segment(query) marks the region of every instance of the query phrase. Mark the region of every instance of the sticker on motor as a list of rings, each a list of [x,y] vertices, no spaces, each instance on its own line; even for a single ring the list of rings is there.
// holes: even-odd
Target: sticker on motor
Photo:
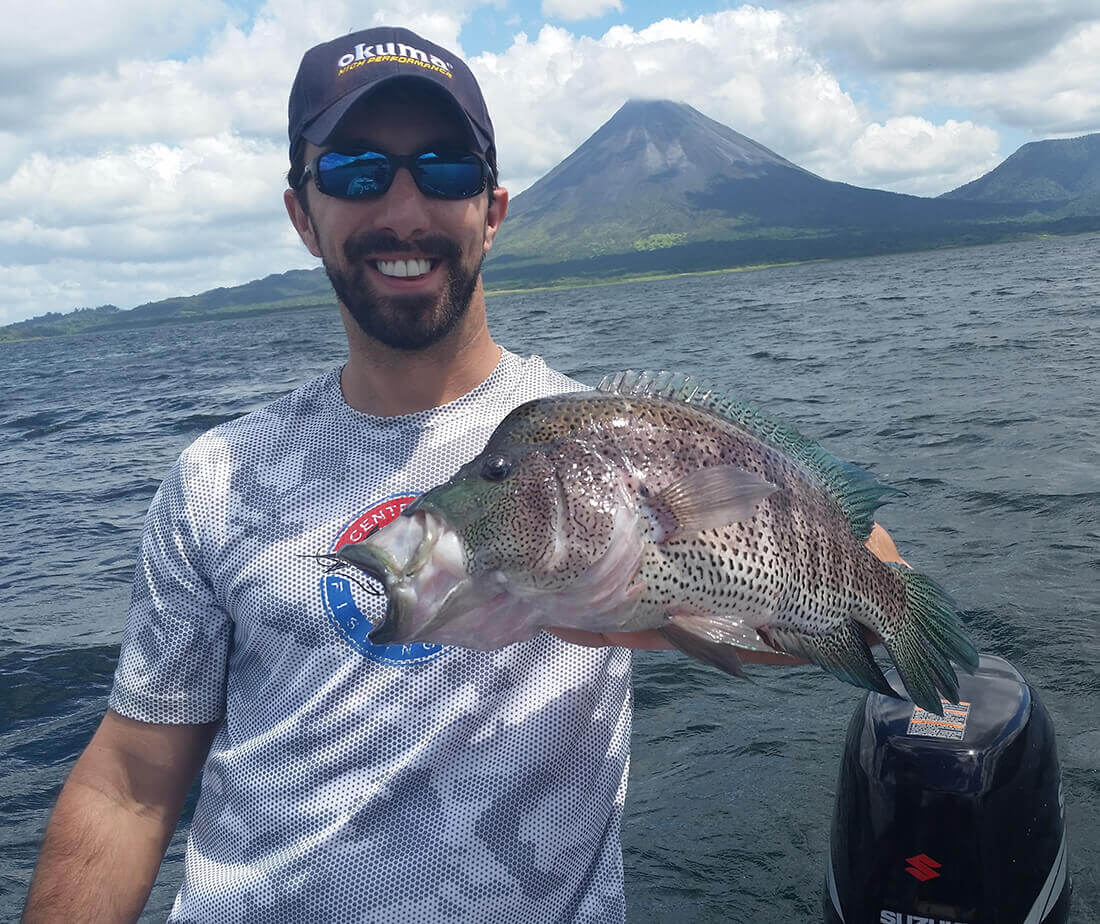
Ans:
[[[941,700],[943,715],[939,716],[915,705],[907,730],[907,735],[929,737],[952,740],[963,740],[965,733],[971,704],[967,702],[955,704],[945,700]]]

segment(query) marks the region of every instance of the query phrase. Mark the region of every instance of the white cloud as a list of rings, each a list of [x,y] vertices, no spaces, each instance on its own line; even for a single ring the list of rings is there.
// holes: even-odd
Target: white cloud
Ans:
[[[622,5],[621,0],[542,0],[541,10],[544,17],[570,21],[574,21],[601,17],[613,11],[622,11]]]
[[[0,214],[25,217],[39,223],[63,227],[115,227],[111,242],[98,242],[98,247],[117,246],[118,237],[137,225],[165,223],[214,225],[233,216],[245,218],[258,214],[271,214],[279,198],[272,191],[285,167],[285,152],[274,144],[251,141],[236,135],[203,136],[185,145],[143,144],[88,157],[36,153],[23,163],[0,189]]]
[[[854,102],[815,58],[800,44],[788,16],[749,7],[686,20],[663,20],[639,31],[619,25],[598,39],[579,37],[560,27],[544,26],[534,41],[521,34],[504,54],[480,56],[470,61],[485,91],[496,124],[503,175],[520,189],[562,159],[630,98],[667,98],[685,102],[793,159],[855,141],[865,122]]]
[[[186,7],[134,0],[77,3],[51,1],[33,23],[30,16],[0,33],[0,75],[16,74],[0,107],[0,324],[47,311],[110,303],[122,306],[244,282],[274,272],[316,265],[288,224],[281,199],[287,166],[286,109],[288,92],[300,57],[311,45],[333,38],[333,23],[403,22],[433,40],[456,48],[459,29],[479,0],[449,4],[444,12],[422,0],[421,9],[376,7],[366,22],[354,1],[326,3],[324,11],[306,11],[294,0],[268,0],[249,24],[220,0],[202,0]]]
[[[931,82],[917,74],[905,74],[898,77],[895,107],[916,108],[934,103],[967,107],[988,120],[1027,130],[1035,137],[1100,131],[1100,26],[1100,21],[1076,31],[1044,56],[1007,73],[946,76]]]
[[[187,3],[170,5],[142,0],[40,0],[17,11],[9,6],[0,35],[0,68],[14,70],[39,69],[54,75],[93,72],[119,58],[131,56],[152,57],[170,55],[185,49],[210,29],[217,27],[235,15],[229,5],[221,0],[191,0]]]
[[[233,284],[290,268],[316,265],[288,226],[279,193],[287,162],[283,144],[226,133],[201,137],[183,145],[139,144],[91,156],[31,155],[0,188],[0,244],[6,265],[0,266],[0,324],[43,311],[111,303],[126,307],[149,300]]]
[[[900,182],[910,194],[934,196],[970,181],[994,168],[1002,158],[997,155],[998,136],[990,127],[949,120],[941,126],[919,117],[903,116],[867,126],[852,146],[849,176],[856,178],[861,185],[892,189]]]
[[[256,227],[232,241],[234,249],[213,257],[192,257],[184,253],[141,260],[115,261],[103,258],[87,259],[55,257],[46,264],[0,264],[0,326],[48,311],[66,311],[76,307],[95,307],[104,303],[127,307],[171,297],[190,294],[220,286],[228,286],[295,268],[310,268],[319,264],[304,251],[289,226],[284,233],[271,227],[261,229],[263,246],[257,246]]]
[[[797,12],[805,33],[816,48],[827,49],[832,55],[888,72],[909,71],[960,73],[1014,70],[1026,62],[1040,58],[1084,25],[1100,19],[1100,9],[1094,0],[899,0],[824,0],[807,4]]]
[[[129,84],[112,76],[133,61],[157,61],[186,54],[202,45],[208,34],[236,14],[220,0],[200,0],[175,7],[139,0],[45,0],[4,18],[4,27],[0,32],[0,83],[6,90],[0,98],[0,122],[6,130],[55,137],[69,137],[64,123],[79,116],[87,105],[122,103],[125,98],[109,91]],[[99,88],[107,91],[106,95],[94,95]]]
[[[89,244],[89,239],[83,229],[68,227],[53,227],[43,226],[27,217],[23,216],[9,219],[0,219],[0,240],[9,250],[9,254],[13,254],[16,245],[25,248],[28,265],[37,253],[50,251],[54,252],[75,251],[86,249]]]

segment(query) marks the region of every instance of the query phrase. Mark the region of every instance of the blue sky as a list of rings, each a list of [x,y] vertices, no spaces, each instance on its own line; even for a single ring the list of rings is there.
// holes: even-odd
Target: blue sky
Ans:
[[[488,6],[477,9],[463,28],[459,36],[467,53],[502,52],[512,43],[513,35],[521,30],[534,35],[546,22],[569,27],[573,32],[593,38],[598,38],[614,25],[625,24],[639,30],[664,18],[680,20],[692,18],[730,7],[729,3],[658,3],[653,1],[621,3],[621,11],[609,7],[603,15],[582,19],[566,19],[559,15],[544,16],[540,3],[527,1],[509,3],[503,10]],[[597,3],[587,4],[590,9],[597,8]]]
[[[1100,5],[1094,0],[769,0],[753,5],[717,2],[664,4],[618,0],[452,0],[444,7],[428,0],[331,0],[309,7],[293,0],[55,0],[8,20],[0,34],[0,324],[51,311],[110,303],[125,307],[315,265],[289,227],[281,202],[287,93],[300,56],[311,45],[372,24],[401,24],[465,56],[482,84],[495,123],[504,183],[515,196],[575,149],[630,97],[669,98],[688,104],[825,178],[920,195],[939,195],[986,172],[1027,141],[1100,131]]]

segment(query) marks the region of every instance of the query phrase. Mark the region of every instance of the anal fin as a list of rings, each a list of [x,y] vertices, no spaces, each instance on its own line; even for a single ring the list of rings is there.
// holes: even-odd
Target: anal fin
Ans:
[[[832,631],[814,635],[775,625],[760,628],[760,634],[778,650],[804,657],[845,682],[896,698],[901,698],[885,678],[857,624],[851,620],[845,620]]]

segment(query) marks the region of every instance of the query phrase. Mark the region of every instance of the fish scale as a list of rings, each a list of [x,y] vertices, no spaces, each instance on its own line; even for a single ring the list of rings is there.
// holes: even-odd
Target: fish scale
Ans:
[[[926,576],[882,563],[864,547],[875,509],[895,490],[830,454],[789,426],[720,391],[670,373],[623,373],[605,379],[596,390],[539,399],[517,407],[500,423],[480,455],[404,510],[402,520],[329,557],[360,568],[383,582],[390,599],[386,620],[370,634],[377,642],[434,642],[486,648],[521,640],[548,626],[606,633],[654,628],[683,652],[732,673],[742,674],[738,651],[776,649],[805,657],[844,680],[894,696],[864,637],[868,632],[881,638],[914,702],[941,713],[940,697],[957,698],[957,679],[951,661],[973,671],[978,659],[948,595]]]

